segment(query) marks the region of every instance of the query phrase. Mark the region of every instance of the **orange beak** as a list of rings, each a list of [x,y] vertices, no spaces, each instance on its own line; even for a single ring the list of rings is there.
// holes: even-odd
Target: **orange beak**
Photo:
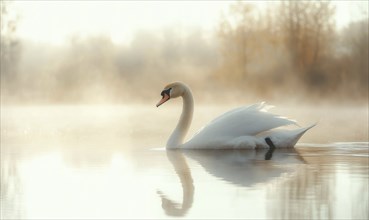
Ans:
[[[170,99],[170,96],[166,94],[164,94],[162,99],[158,102],[156,106],[158,107]]]

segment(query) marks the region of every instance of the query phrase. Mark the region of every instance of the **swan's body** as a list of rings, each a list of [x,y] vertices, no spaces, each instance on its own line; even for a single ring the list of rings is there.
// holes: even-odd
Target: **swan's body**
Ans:
[[[244,149],[267,148],[271,146],[265,140],[269,137],[276,148],[289,147],[293,147],[302,135],[309,129],[314,126],[292,130],[275,129],[284,126],[294,124],[297,122],[266,112],[271,107],[263,103],[256,104],[248,106],[236,108],[225,113],[216,118],[199,131],[188,141],[184,143],[184,139],[191,124],[194,106],[193,97],[190,88],[183,83],[178,82],[167,85],[162,93],[163,99],[156,105],[159,106],[171,98],[183,97],[183,107],[180,119],[175,129],[168,140],[166,147],[171,148],[200,149]]]

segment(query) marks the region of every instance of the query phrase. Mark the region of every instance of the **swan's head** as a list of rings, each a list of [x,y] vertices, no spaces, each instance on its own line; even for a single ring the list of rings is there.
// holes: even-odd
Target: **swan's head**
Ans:
[[[161,93],[162,99],[158,102],[156,106],[158,107],[170,99],[179,97],[183,95],[187,88],[188,87],[184,84],[180,82],[173,82],[175,83],[171,83],[164,87],[163,91]]]

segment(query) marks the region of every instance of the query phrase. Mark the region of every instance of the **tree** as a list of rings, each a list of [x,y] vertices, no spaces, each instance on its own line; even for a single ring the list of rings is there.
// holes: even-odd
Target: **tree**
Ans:
[[[341,69],[345,81],[350,81],[352,85],[351,84],[351,89],[355,89],[359,92],[368,94],[368,83],[369,69],[368,65],[369,55],[369,43],[368,28],[369,26],[367,18],[360,21],[353,22],[349,24],[347,28],[343,32],[343,38],[342,40],[345,52],[343,56],[345,60],[345,66],[347,67]]]
[[[322,81],[323,74],[322,65],[331,53],[331,45],[334,29],[333,17],[335,12],[335,9],[329,1],[283,1],[280,6],[279,11],[279,23],[280,31],[284,37],[284,44],[290,56],[296,72],[301,75],[303,79],[307,79],[312,83],[317,83],[317,81]]]
[[[1,25],[0,30],[0,35],[1,39],[0,44],[0,70],[1,86],[2,92],[9,91],[7,90],[13,88],[17,80],[17,65],[19,60],[20,52],[20,43],[16,36],[18,17],[12,17],[11,13],[9,13],[12,5],[8,2],[2,1],[0,3],[0,21]]]
[[[218,34],[220,41],[220,49],[222,57],[222,65],[220,73],[221,76],[225,76],[224,72],[230,73],[226,75],[227,79],[236,80],[241,80],[247,77],[249,72],[248,67],[251,58],[255,52],[258,45],[254,44],[255,38],[255,33],[257,29],[255,14],[255,9],[253,5],[240,2],[230,7],[230,13],[233,16],[223,17],[220,25],[218,29]]]

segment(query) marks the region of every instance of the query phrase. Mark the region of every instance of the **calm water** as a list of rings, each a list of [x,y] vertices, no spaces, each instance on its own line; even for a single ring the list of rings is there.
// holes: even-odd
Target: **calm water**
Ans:
[[[368,140],[368,107],[318,107],[289,106],[277,108],[273,112],[288,115],[305,125],[318,121],[319,125],[306,134],[295,149],[282,149],[271,152],[267,150],[254,150],[166,151],[163,147],[178,117],[180,107],[170,104],[163,108],[141,105],[116,107],[106,106],[83,106],[1,107],[1,219],[111,218],[154,218],[159,219],[179,217],[195,218],[308,219],[368,219],[369,169]],[[192,134],[205,123],[230,107],[205,106],[196,109]]]

